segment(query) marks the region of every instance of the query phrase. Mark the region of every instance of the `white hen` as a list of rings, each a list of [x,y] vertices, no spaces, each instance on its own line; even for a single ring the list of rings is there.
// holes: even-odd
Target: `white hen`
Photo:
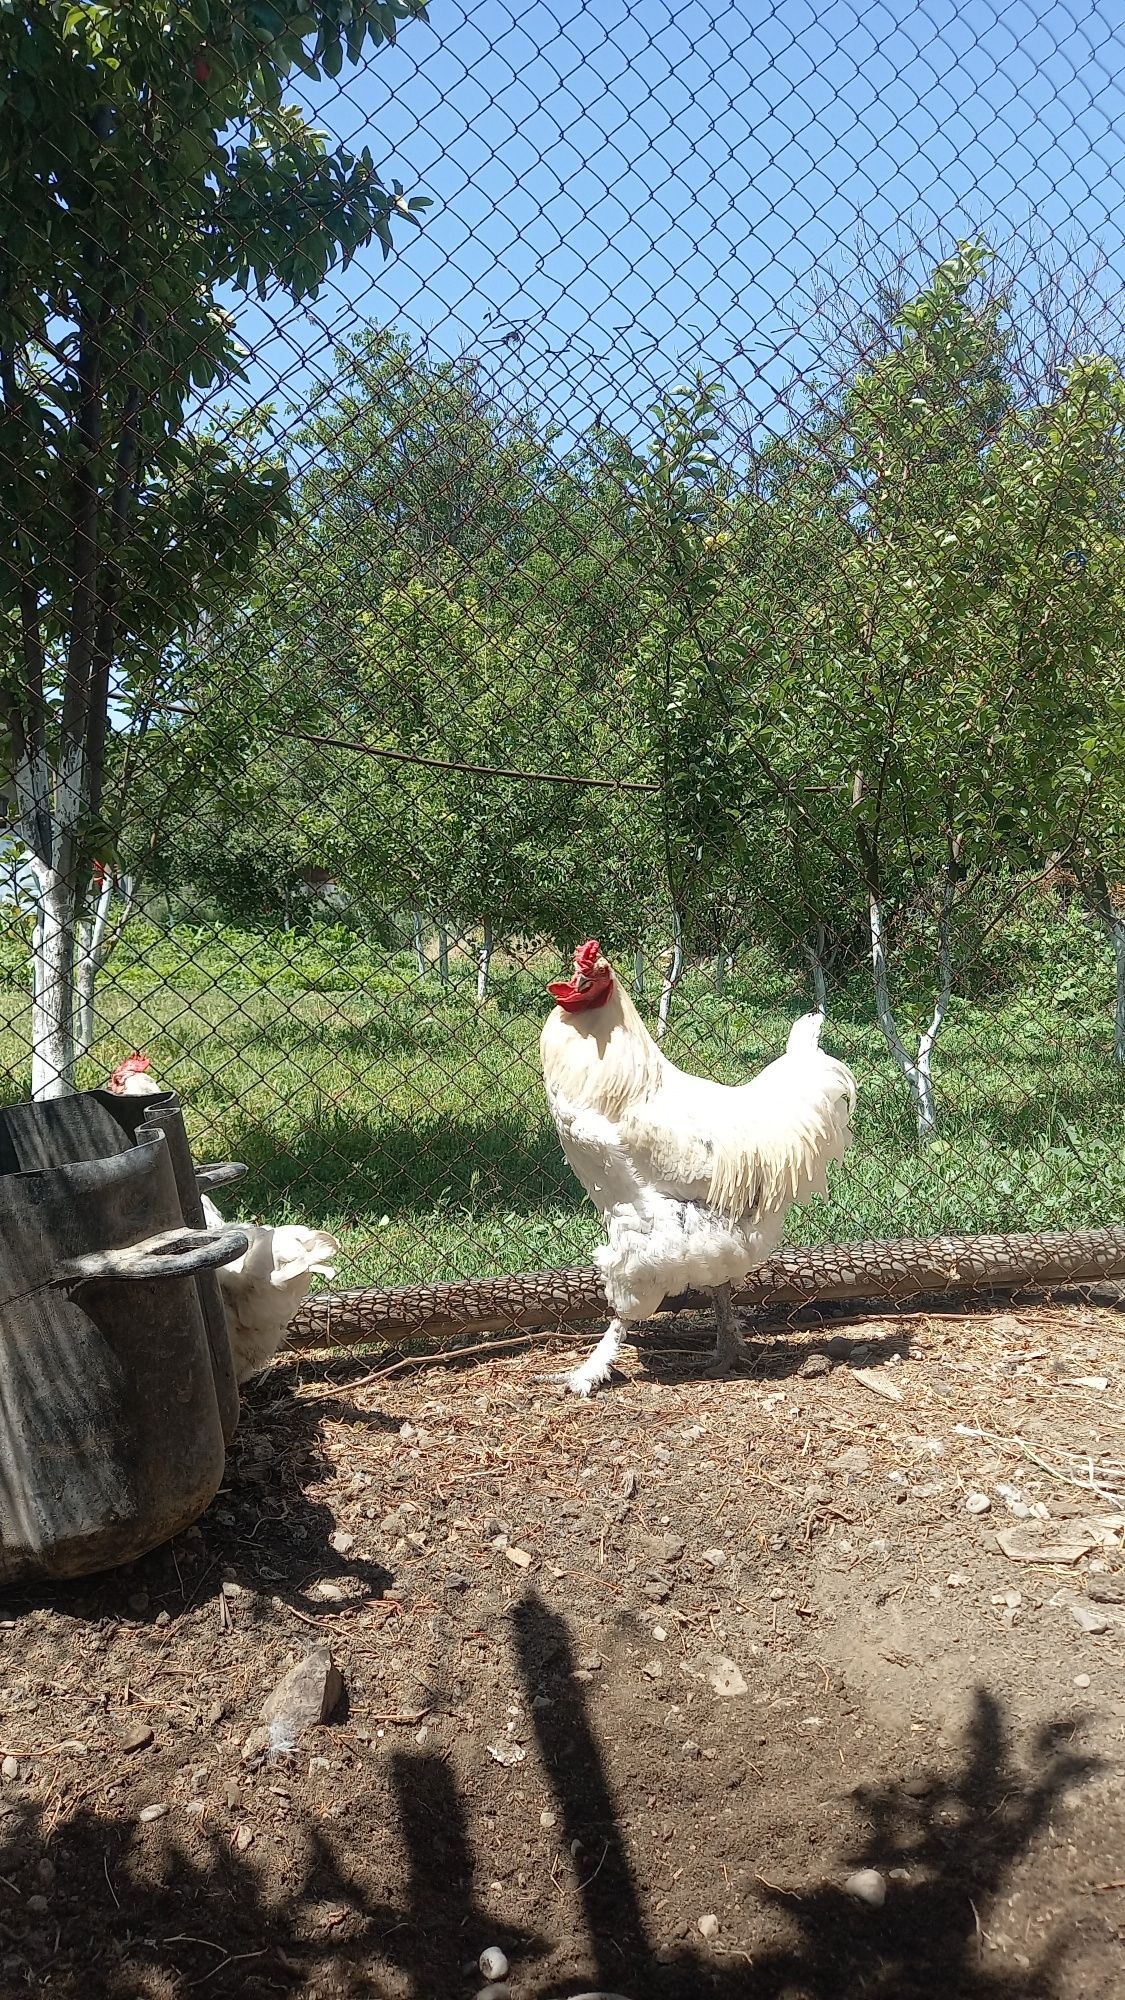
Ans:
[[[718,1326],[713,1371],[727,1374],[746,1352],[732,1314],[731,1289],[780,1247],[788,1208],[825,1192],[828,1163],[840,1160],[849,1144],[856,1083],[848,1068],[819,1049],[823,1015],[806,1015],[792,1025],[785,1054],[746,1084],[732,1088],[679,1071],[660,1051],[597,944],[591,939],[576,952],[573,980],[552,983],[548,989],[559,1003],[543,1027],[540,1050],[548,1102],[568,1163],[602,1214],[609,1241],[594,1254],[615,1317],[587,1362],[564,1378],[572,1392],[585,1396],[606,1379],[632,1324],[655,1313],[664,1298],[690,1288],[710,1289]]]
[[[251,1240],[244,1255],[219,1269],[217,1275],[224,1302],[237,1382],[241,1384],[260,1372],[279,1349],[290,1324],[311,1289],[313,1275],[332,1279],[341,1244],[331,1233],[295,1225],[264,1227],[249,1222],[238,1222]],[[202,1198],[207,1226],[222,1227],[224,1219],[206,1194]]]
[[[224,1304],[237,1382],[241,1384],[262,1370],[280,1347],[290,1323],[308,1295],[314,1275],[332,1279],[341,1244],[330,1233],[294,1225],[265,1227],[250,1223],[238,1223],[251,1239],[246,1253],[217,1271]],[[149,1058],[139,1050],[117,1066],[105,1086],[116,1095],[162,1094],[163,1086],[152,1076]],[[201,1197],[207,1227],[223,1227],[225,1221],[212,1201],[205,1195]]]

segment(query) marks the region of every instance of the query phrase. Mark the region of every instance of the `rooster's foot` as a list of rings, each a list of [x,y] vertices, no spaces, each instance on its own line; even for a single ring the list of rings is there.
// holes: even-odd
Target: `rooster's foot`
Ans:
[[[587,1399],[594,1390],[609,1380],[612,1366],[620,1352],[628,1332],[627,1324],[615,1318],[585,1363],[575,1369],[537,1378],[563,1386],[572,1393]]]

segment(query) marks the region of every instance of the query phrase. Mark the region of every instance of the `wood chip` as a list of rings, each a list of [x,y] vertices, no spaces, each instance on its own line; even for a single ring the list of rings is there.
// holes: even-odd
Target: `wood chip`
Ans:
[[[1073,1564],[1100,1544],[1100,1537],[1090,1531],[1086,1523],[1059,1523],[1029,1520],[998,1531],[997,1541],[1003,1553],[1013,1560],[1029,1562]]]
[[[852,1368],[850,1372],[851,1378],[862,1386],[888,1400],[901,1403],[902,1393],[895,1384],[888,1380],[883,1371],[864,1368]]]

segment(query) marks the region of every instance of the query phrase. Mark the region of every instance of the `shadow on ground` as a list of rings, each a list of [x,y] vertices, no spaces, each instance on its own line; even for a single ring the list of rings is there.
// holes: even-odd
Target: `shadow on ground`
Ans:
[[[123,2000],[201,1990],[211,2000],[264,2000],[297,1993],[321,2000],[443,2000],[470,1995],[481,1982],[466,1979],[464,1965],[485,1939],[502,1944],[514,1962],[517,1993],[558,2000],[590,1984],[588,1976],[548,1984],[534,1968],[551,1950],[555,1902],[544,1896],[541,1935],[505,1930],[488,1911],[490,1863],[488,1829],[473,1825],[453,1772],[440,1753],[412,1748],[387,1757],[396,1894],[374,1896],[366,1863],[371,1830],[355,1818],[303,1825],[302,1860],[273,1880],[224,1833],[168,1834],[155,1880],[151,1849],[135,1831],[77,1801],[62,1817],[49,1803],[25,1808],[8,1791],[0,1831],[0,1876],[9,1892],[0,1922],[0,1990]],[[748,1855],[775,1940],[752,1958],[699,1944],[660,1950],[631,1866],[627,1834],[600,1749],[590,1688],[578,1679],[567,1622],[529,1590],[510,1615],[514,1662],[557,1808],[561,1857],[579,1842],[575,1864],[586,1959],[605,1991],[634,2000],[684,2000],[702,1993],[738,2000],[1053,2000],[1066,1948],[1063,1941],[1013,1974],[986,1956],[981,1931],[1017,1864],[1044,1830],[1055,1805],[1092,1767],[1069,1747],[1074,1722],[1041,1730],[1021,1771],[1013,1761],[1006,1719],[996,1698],[981,1688],[958,1758],[902,1791],[885,1791],[862,1800],[867,1833],[854,1850],[831,1857],[808,1889],[770,1886],[770,1854]],[[891,1877],[886,1905],[877,1911],[851,1901],[836,1883],[862,1865]],[[45,1858],[54,1870],[47,1908],[27,1902]]]

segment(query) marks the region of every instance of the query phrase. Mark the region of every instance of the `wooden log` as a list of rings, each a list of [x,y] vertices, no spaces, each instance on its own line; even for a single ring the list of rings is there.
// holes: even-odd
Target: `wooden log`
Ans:
[[[907,1300],[985,1291],[1048,1290],[1125,1275],[1125,1228],[1112,1228],[814,1245],[783,1250],[766,1262],[736,1294],[737,1306],[747,1313],[820,1302]],[[590,1266],[436,1285],[384,1290],[325,1291],[308,1300],[290,1328],[289,1344],[299,1348],[337,1347],[454,1334],[562,1327],[605,1318],[609,1311],[598,1273]],[[708,1295],[687,1293],[664,1301],[663,1310],[708,1309]]]

